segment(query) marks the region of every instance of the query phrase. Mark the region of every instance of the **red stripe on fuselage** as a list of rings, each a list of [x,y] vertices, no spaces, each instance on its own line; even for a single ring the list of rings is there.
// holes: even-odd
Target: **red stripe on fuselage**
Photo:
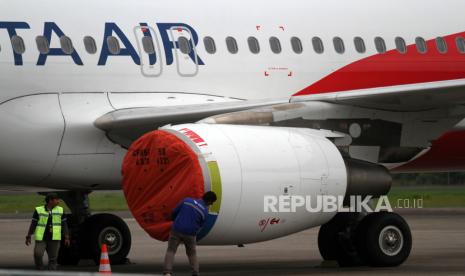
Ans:
[[[443,135],[438,139],[432,142],[432,147],[428,152],[416,159],[408,163],[393,170],[395,172],[427,172],[450,171],[465,171],[465,148],[464,144],[465,138],[465,130],[461,130],[457,131],[449,132]]]
[[[447,53],[443,54],[438,51],[435,38],[427,42],[428,53],[422,54],[417,51],[416,45],[408,45],[407,54],[402,54],[395,50],[389,51],[383,54],[379,54],[365,58],[345,66],[297,93],[294,96],[363,89],[420,83],[460,79],[465,78],[465,54],[461,54],[456,47],[456,37],[465,37],[465,32],[451,35],[444,37],[447,44],[448,49]]]

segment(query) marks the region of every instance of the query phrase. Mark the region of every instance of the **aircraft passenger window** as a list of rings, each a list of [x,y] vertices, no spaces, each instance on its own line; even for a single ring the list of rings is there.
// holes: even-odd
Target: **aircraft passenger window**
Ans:
[[[366,52],[366,48],[364,40],[360,37],[355,37],[354,39],[354,43],[356,51],[359,53],[364,53]]]
[[[60,36],[60,42],[61,48],[65,54],[72,54],[74,52],[74,48],[72,42],[70,38],[66,36],[62,36],[61,38]]]
[[[238,47],[236,39],[232,37],[227,37],[226,40],[227,47],[228,51],[232,54],[237,54],[238,52]]]
[[[396,48],[399,53],[404,54],[407,52],[407,48],[406,43],[404,39],[400,37],[396,37],[395,40]]]
[[[442,54],[448,53],[447,52],[447,45],[445,41],[442,37],[437,37],[436,40],[436,44],[438,51]]]
[[[181,36],[178,40],[179,48],[182,53],[188,55],[186,54],[190,54],[191,50],[192,50],[191,47],[189,40],[185,37]]]
[[[247,41],[248,42],[249,50],[254,54],[258,54],[260,52],[260,48],[259,41],[254,37],[249,37]]]
[[[211,37],[206,37],[204,38],[204,42],[205,48],[207,53],[211,54],[215,54],[216,52],[216,47],[214,39]]]
[[[321,38],[317,37],[313,37],[312,40],[312,44],[315,52],[319,54],[322,54],[324,51],[324,46],[322,41]]]
[[[375,45],[376,49],[378,52],[379,53],[385,53],[386,51],[386,45],[384,39],[380,37],[376,37],[375,40]]]
[[[277,54],[281,53],[282,49],[280,41],[277,37],[272,37],[269,39],[270,47],[273,53]]]
[[[119,41],[116,37],[112,36],[108,36],[110,37],[107,37],[107,44],[109,52],[114,55],[118,55],[119,54],[121,50],[120,46]]]
[[[456,40],[456,45],[459,52],[463,54],[465,53],[465,39],[462,37],[457,37]]]
[[[42,36],[37,36],[36,38],[36,42],[37,48],[41,55],[42,54],[48,54],[50,50],[49,43],[48,39],[46,37]]]
[[[155,52],[155,48],[152,37],[148,36],[144,36],[142,39],[142,44],[144,51],[148,54],[154,54]]]
[[[22,37],[16,35],[11,38],[11,42],[13,50],[16,54],[22,54],[24,53],[26,49],[25,48],[24,39],[23,41]]]
[[[303,48],[301,40],[297,37],[292,37],[291,40],[291,44],[293,51],[297,54],[301,54],[303,52]]]
[[[345,48],[344,43],[342,39],[343,38],[338,37],[334,37],[333,40],[334,47],[336,52],[340,54],[343,54],[345,52]]]
[[[87,36],[83,38],[84,44],[86,51],[90,54],[95,54],[97,52],[97,48],[95,40],[91,37],[89,36]]]
[[[427,52],[427,48],[426,41],[421,37],[417,37],[415,40],[417,49],[419,53],[425,54]]]

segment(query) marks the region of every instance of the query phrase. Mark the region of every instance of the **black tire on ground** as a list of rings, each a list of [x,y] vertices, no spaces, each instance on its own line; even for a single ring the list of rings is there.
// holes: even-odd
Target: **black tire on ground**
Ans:
[[[93,259],[96,264],[100,263],[101,247],[103,243],[107,244],[108,251],[111,264],[121,264],[126,262],[126,258],[131,248],[131,236],[130,231],[127,225],[120,217],[110,214],[96,214],[87,219],[83,228],[82,237],[85,233],[85,238],[83,240],[86,244],[87,257]]]
[[[72,245],[68,247],[65,246],[63,241],[62,240],[60,247],[57,262],[61,265],[65,265],[74,266],[78,265],[78,264],[80,260],[80,256],[78,248],[76,246]]]
[[[75,234],[76,227],[74,218],[72,214],[65,214],[67,221],[71,242],[70,246],[66,247],[64,243],[64,238],[62,239],[59,251],[57,260],[58,264],[63,265],[76,266],[79,262],[81,258],[78,243],[79,245],[77,232]]]
[[[381,212],[368,215],[362,221],[357,228],[356,233],[356,247],[362,259],[372,266],[381,267],[388,267],[397,266],[403,263],[408,257],[410,253],[412,245],[412,238],[409,226],[401,216],[395,213]]]
[[[340,266],[355,266],[362,265],[361,259],[359,257],[353,241],[353,231],[356,227],[359,215],[358,213],[338,213],[332,220],[321,226],[318,235],[318,245],[321,256],[325,260],[336,260]]]

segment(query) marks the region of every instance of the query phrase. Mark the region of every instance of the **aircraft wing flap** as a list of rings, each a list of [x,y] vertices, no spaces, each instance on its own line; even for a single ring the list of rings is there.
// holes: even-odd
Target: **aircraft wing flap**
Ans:
[[[398,111],[411,112],[442,108],[465,104],[465,80],[455,80],[451,81],[445,81],[386,87],[338,92],[291,97],[291,102],[322,101],[373,109],[391,111]]]

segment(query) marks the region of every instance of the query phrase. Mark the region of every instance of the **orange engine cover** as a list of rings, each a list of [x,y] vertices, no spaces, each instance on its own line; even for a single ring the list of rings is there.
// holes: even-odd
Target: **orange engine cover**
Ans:
[[[152,237],[158,240],[167,241],[171,227],[171,212],[178,203],[186,197],[201,198],[204,192],[204,179],[197,155],[186,143],[171,133],[162,130],[158,130],[146,134],[133,143],[130,147],[124,159],[122,167],[123,185],[123,190],[130,210],[141,227]]]

